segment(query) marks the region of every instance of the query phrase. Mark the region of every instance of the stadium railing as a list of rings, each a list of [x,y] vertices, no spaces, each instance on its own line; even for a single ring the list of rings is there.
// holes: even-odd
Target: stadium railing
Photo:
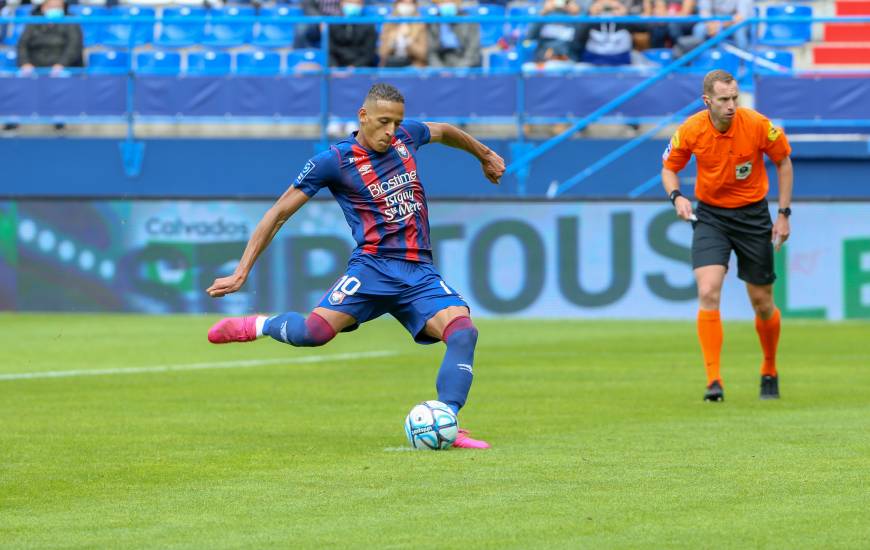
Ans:
[[[729,18],[673,17],[596,17],[559,15],[473,14],[449,17],[427,15],[416,17],[389,17],[366,15],[355,17],[311,17],[296,15],[222,16],[195,15],[156,17],[151,16],[128,17],[103,15],[66,17],[56,22],[67,24],[107,25],[120,24],[131,26],[160,24],[177,28],[184,25],[265,24],[285,25],[306,24],[323,24],[317,69],[283,74],[292,77],[303,75],[318,78],[318,107],[313,119],[320,123],[322,144],[328,140],[327,125],[334,113],[330,104],[334,80],[349,75],[371,75],[382,77],[414,75],[423,78],[441,76],[474,78],[483,75],[502,75],[515,77],[516,115],[509,119],[516,127],[516,159],[508,167],[509,173],[515,173],[521,181],[520,194],[525,189],[524,176],[530,163],[578,131],[596,121],[607,120],[607,115],[671,73],[685,72],[692,62],[705,56],[703,70],[740,58],[745,68],[740,79],[751,86],[759,72],[798,76],[801,72],[777,63],[778,57],[759,50],[759,26],[766,25],[765,39],[771,28],[829,22],[844,23],[870,23],[870,17],[820,17],[802,16],[754,17],[727,28],[678,59],[669,59],[665,55],[659,60],[664,66],[606,68],[572,67],[559,71],[539,70],[517,63],[473,69],[352,69],[328,67],[329,52],[328,27],[335,24],[432,23],[477,23],[482,25],[524,25],[549,22],[650,24],[654,23],[724,21]],[[554,75],[630,74],[641,81],[579,120],[564,116],[529,117],[526,101],[526,82],[531,76]],[[120,63],[98,70],[100,74],[125,78],[124,110],[120,117],[84,117],[94,122],[126,122],[127,134],[122,150],[128,174],[136,174],[141,163],[141,147],[135,141],[135,123],[148,118],[135,112],[135,99],[138,78],[144,75],[177,75],[173,68],[174,59],[165,66],[161,66],[162,59],[140,67],[136,60],[143,57],[141,34],[130,30]],[[593,166],[550,188],[550,194],[555,197],[581,182],[590,174],[656,134],[654,130],[639,136]],[[528,123],[546,123],[567,122],[570,128],[538,146],[524,140],[524,126]],[[659,129],[693,107],[693,103],[666,115],[655,117],[617,118],[622,122],[654,122]],[[714,50],[736,31],[748,27],[751,44],[748,52],[726,44]],[[43,17],[0,17],[0,24],[37,24],[46,22]],[[843,127],[859,127],[868,125],[867,119],[840,119],[834,123]],[[56,117],[41,118],[37,115],[20,117],[20,122],[56,122]],[[480,116],[446,116],[454,122],[481,122]],[[91,75],[98,71],[71,68],[63,72],[67,76]],[[799,119],[802,126],[829,126],[831,121]],[[263,74],[272,74],[275,66],[272,62]],[[40,77],[51,72],[37,69],[34,74]],[[256,63],[247,74],[257,74]]]

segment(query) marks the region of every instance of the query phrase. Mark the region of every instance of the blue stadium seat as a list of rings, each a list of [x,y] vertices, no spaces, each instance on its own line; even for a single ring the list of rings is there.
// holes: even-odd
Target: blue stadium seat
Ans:
[[[314,70],[314,65],[321,67],[325,66],[323,51],[316,49],[299,49],[288,52],[286,59],[287,71],[298,70]]]
[[[768,50],[756,52],[759,58],[776,64],[788,69],[792,69],[794,65],[794,56],[791,51],[783,50]],[[776,71],[762,65],[756,63],[755,70],[764,73],[771,73]]]
[[[480,39],[482,47],[487,47],[495,45],[505,34],[504,24],[501,22],[496,23],[480,23]],[[489,4],[481,4],[470,8],[466,13],[477,16],[501,16],[505,14],[505,9],[503,5]]]
[[[281,73],[281,56],[275,52],[263,50],[254,50],[256,51],[241,52],[236,55],[236,71],[238,74],[251,75],[275,75]]]
[[[13,48],[0,50],[0,73],[13,73],[18,70],[17,61],[17,51]]]
[[[111,9],[111,15],[123,17],[131,22],[109,24],[103,27],[102,38],[98,41],[104,45],[116,47],[128,47],[132,32],[134,45],[141,45],[153,42],[154,28],[153,22],[136,22],[137,19],[155,17],[155,12],[154,8],[134,6],[119,6]]]
[[[3,44],[11,45],[13,46],[17,45],[18,40],[25,27],[24,23],[14,23],[9,26],[7,33],[3,40]],[[33,9],[34,9],[32,5],[24,5],[16,8],[14,13],[15,17],[26,17],[30,16]]]
[[[107,16],[112,12],[108,8],[100,6],[94,6],[78,4],[72,4],[68,6],[68,11],[71,16],[76,16],[84,18],[91,17],[102,17]],[[99,44],[102,39],[105,24],[93,23],[85,23],[81,25],[83,36],[84,46],[90,46]]]
[[[522,62],[525,62],[534,60],[538,45],[538,41],[534,40],[520,40],[515,46]]]
[[[256,15],[256,11],[253,7],[245,6],[229,6],[222,8],[213,8],[210,13],[211,20],[208,26],[202,44],[214,47],[230,47],[239,46],[251,42],[253,38],[254,24],[250,22],[234,22],[231,18],[244,17],[252,17]]]
[[[363,15],[368,16],[375,16],[388,17],[392,12],[392,6],[388,4],[366,4],[363,9]]]
[[[377,17],[386,18],[390,16],[392,12],[392,5],[386,4],[366,4],[363,8],[363,15]],[[384,23],[376,23],[376,29],[378,33],[380,33]]]
[[[498,71],[502,71],[521,68],[523,61],[519,53],[515,50],[505,51],[498,50],[489,54],[489,68]]]
[[[181,57],[179,53],[170,51],[151,50],[137,53],[135,57],[137,72],[145,74],[160,74],[175,75],[181,73]]]
[[[527,5],[512,5],[508,10],[508,15],[513,16],[531,16],[538,15],[541,9],[541,5],[535,4],[531,4]],[[510,32],[515,41],[519,42],[524,39],[527,34],[530,24],[526,23],[514,23],[510,25]]]
[[[265,7],[260,9],[260,15],[263,19],[260,24],[260,28],[259,32],[253,41],[253,44],[264,47],[285,47],[292,46],[294,39],[294,24],[290,23],[282,23],[278,21],[266,21],[265,18],[274,18],[279,19],[285,17],[299,16],[303,15],[302,9],[298,7],[286,6],[280,6],[276,7]]]
[[[207,50],[207,51],[190,52],[187,57],[187,74],[196,75],[225,75],[231,73],[231,56],[228,52]]]
[[[185,22],[176,20],[187,18],[201,18],[207,16],[207,9],[183,6],[175,8],[164,8],[161,17],[162,21],[161,30],[156,40],[157,44],[168,47],[185,47],[200,43],[203,39],[205,31],[205,24],[201,22]],[[166,21],[171,18],[176,21]]]
[[[674,59],[673,53],[670,48],[651,48],[643,51],[643,55],[648,59],[663,66],[671,63]]]
[[[110,51],[98,51],[89,53],[87,63],[88,71],[92,73],[125,73],[129,66],[130,56],[128,52],[122,51],[108,50]]]
[[[419,9],[420,14],[424,16],[436,16],[440,13],[436,5],[428,5],[426,6],[420,6]]]
[[[718,69],[723,69],[735,75],[740,65],[740,59],[735,55],[725,51],[717,49],[712,49],[703,52],[695,60],[691,62],[690,70],[694,72],[705,73],[711,70]]]
[[[774,46],[794,46],[801,45],[811,40],[811,23],[767,23],[764,33],[760,40],[761,43]],[[767,8],[766,17],[808,17],[813,15],[813,7],[787,4],[785,5],[772,5]]]

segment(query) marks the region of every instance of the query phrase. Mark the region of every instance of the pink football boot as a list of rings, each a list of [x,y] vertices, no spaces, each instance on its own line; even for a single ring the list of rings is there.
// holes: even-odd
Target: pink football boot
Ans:
[[[487,449],[491,447],[491,445],[485,441],[473,439],[468,435],[468,431],[463,429],[459,429],[457,437],[453,444],[453,447],[469,449]]]
[[[208,333],[208,340],[212,343],[219,344],[235,342],[248,342],[256,339],[256,316],[248,316],[244,317],[231,317],[222,319],[212,326]]]

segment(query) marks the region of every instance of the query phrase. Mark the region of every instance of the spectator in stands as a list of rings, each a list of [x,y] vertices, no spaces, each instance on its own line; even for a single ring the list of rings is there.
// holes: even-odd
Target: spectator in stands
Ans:
[[[343,67],[374,67],[376,63],[376,55],[377,31],[374,24],[334,24],[329,26],[329,48],[330,66]],[[342,0],[340,4],[343,16],[354,17],[362,14],[363,0]]]
[[[538,41],[535,53],[535,63],[548,65],[577,62],[582,59],[584,48],[589,35],[589,25],[578,23],[552,23],[535,23],[529,29],[527,39]],[[581,9],[574,0],[546,0],[539,15],[581,15]]]
[[[480,29],[478,23],[431,23],[427,25],[428,37],[428,61],[430,66],[437,67],[476,67],[481,65]],[[440,15],[446,17],[459,16],[459,2],[455,0],[434,0]]]
[[[412,66],[421,67],[426,66],[428,54],[428,39],[425,23],[388,23],[383,26],[380,37],[379,55],[381,67],[401,67]],[[394,6],[393,14],[400,17],[413,17],[420,14],[415,0],[397,0]]]
[[[589,30],[589,37],[585,45],[583,61],[598,65],[619,65],[631,63],[631,52],[633,44],[631,30],[640,30],[633,26],[622,23],[607,22],[593,27]],[[636,0],[594,0],[589,7],[589,16],[626,16],[635,14],[639,9]]]
[[[643,0],[643,15],[658,17],[685,17],[692,16],[695,12],[696,4],[695,0]],[[692,34],[694,23],[654,23],[649,26],[651,48],[659,48],[670,47],[676,44],[680,37]]]
[[[318,24],[308,25],[300,24],[295,27],[294,48],[300,49],[309,48],[321,48],[321,32],[323,25]],[[339,16],[343,14],[340,7],[340,0],[302,0],[302,6],[304,15],[309,16]]]
[[[23,73],[30,73],[37,67],[51,67],[53,72],[57,73],[67,67],[83,67],[83,40],[81,28],[78,24],[58,24],[54,22],[66,15],[64,0],[45,0],[40,6],[34,9],[32,16],[43,16],[48,22],[27,25],[18,42],[18,63]]]
[[[698,0],[698,14],[703,17],[712,17],[719,16],[730,17],[731,21],[721,22],[701,22],[696,24],[693,29],[694,46],[717,34],[724,28],[731,26],[745,19],[753,17],[753,0]],[[742,28],[732,35],[732,40],[740,49],[749,49],[749,37],[748,28]],[[680,40],[684,50],[688,44]]]

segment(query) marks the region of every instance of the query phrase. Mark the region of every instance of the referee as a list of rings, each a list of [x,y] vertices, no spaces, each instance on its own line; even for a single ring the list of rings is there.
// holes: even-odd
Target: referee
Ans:
[[[713,70],[703,80],[703,100],[707,109],[691,116],[677,129],[663,155],[662,177],[665,190],[679,217],[693,223],[692,261],[699,294],[697,325],[707,376],[706,401],[722,401],[724,397],[720,358],[723,337],[720,313],[720,295],[732,250],[736,253],[738,277],[746,283],[749,298],[755,313],[755,325],[763,353],[760,399],[778,399],[779,395],[776,353],[780,333],[781,315],[773,300],[774,264],[773,251],[786,241],[790,233],[789,218],[793,184],[793,171],[790,146],[783,132],[757,111],[737,106],[739,85],[731,74],[722,70]],[[766,198],[769,186],[762,153],[766,154],[776,166],[780,194],[777,219],[772,222]],[[694,153],[697,163],[695,194],[698,203],[694,213],[691,201],[680,192],[677,173],[683,169]]]

